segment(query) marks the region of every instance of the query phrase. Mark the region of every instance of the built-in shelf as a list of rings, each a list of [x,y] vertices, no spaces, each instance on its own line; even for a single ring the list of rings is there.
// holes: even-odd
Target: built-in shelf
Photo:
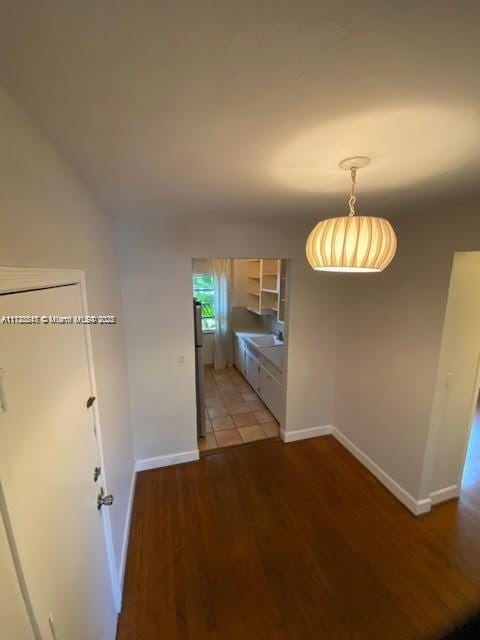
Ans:
[[[286,291],[287,263],[285,260],[273,259],[249,259],[247,273],[249,284],[247,294],[247,309],[253,313],[258,315],[275,313],[277,322],[284,323],[287,293]]]
[[[277,314],[277,321],[283,324],[285,321],[286,310],[287,300],[287,262],[283,259],[280,263],[279,295],[279,302]]]

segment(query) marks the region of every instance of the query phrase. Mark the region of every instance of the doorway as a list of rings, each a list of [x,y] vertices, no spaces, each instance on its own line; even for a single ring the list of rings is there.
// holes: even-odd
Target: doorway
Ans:
[[[232,446],[237,446],[279,437],[284,418],[287,371],[289,260],[277,258],[256,258],[238,259],[192,259],[196,366],[197,432],[199,450],[203,454]]]
[[[427,493],[435,504],[453,498],[461,496],[463,492],[480,489],[475,470],[480,460],[478,443],[479,423],[479,413],[478,402],[480,383],[480,252],[457,252],[454,256],[446,309],[431,419],[431,434],[427,460],[425,477],[428,484]]]

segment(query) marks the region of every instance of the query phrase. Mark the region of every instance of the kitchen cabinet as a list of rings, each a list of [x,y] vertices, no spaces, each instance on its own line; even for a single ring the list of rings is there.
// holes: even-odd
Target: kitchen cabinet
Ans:
[[[234,345],[234,362],[235,366],[240,373],[244,376],[246,376],[246,346],[245,342],[242,338],[236,337]]]
[[[287,300],[287,261],[278,259],[250,259],[248,262],[248,268],[247,303],[246,308],[250,311],[258,315],[275,315],[278,322],[285,323],[285,312]]]
[[[259,371],[260,367],[258,358],[251,351],[247,350],[246,353],[246,367],[245,365],[246,372],[245,376],[247,380],[256,392],[260,392],[260,373]]]
[[[264,347],[262,351],[250,341],[264,336],[253,334],[246,334],[253,337],[242,338],[234,332],[234,363],[236,368],[245,378],[276,419],[280,422],[283,414],[283,376],[281,368],[276,363],[277,355],[270,353],[277,347]]]
[[[260,371],[259,392],[262,399],[276,419],[280,420],[282,404],[282,383],[263,366],[261,366]]]

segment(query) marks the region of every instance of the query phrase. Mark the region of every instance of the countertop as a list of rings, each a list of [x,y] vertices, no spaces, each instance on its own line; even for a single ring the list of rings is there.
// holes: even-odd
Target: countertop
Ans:
[[[255,331],[246,329],[244,330],[234,330],[233,333],[240,338],[246,340],[253,349],[267,360],[281,372],[283,369],[284,349],[284,345],[279,345],[260,347],[251,343],[250,338],[266,335],[270,335],[270,332],[266,331]]]

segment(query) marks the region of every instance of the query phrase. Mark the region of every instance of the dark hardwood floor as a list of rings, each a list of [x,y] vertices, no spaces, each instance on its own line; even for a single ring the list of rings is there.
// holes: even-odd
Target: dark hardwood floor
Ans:
[[[138,475],[126,576],[123,613],[120,618],[118,640],[220,639],[225,640],[288,640],[340,639],[399,640],[438,638],[457,621],[480,607],[480,482],[467,485],[460,500],[442,504],[418,519],[408,512],[370,473],[330,436],[288,444],[268,442],[236,448],[205,457],[201,461],[142,473]]]

